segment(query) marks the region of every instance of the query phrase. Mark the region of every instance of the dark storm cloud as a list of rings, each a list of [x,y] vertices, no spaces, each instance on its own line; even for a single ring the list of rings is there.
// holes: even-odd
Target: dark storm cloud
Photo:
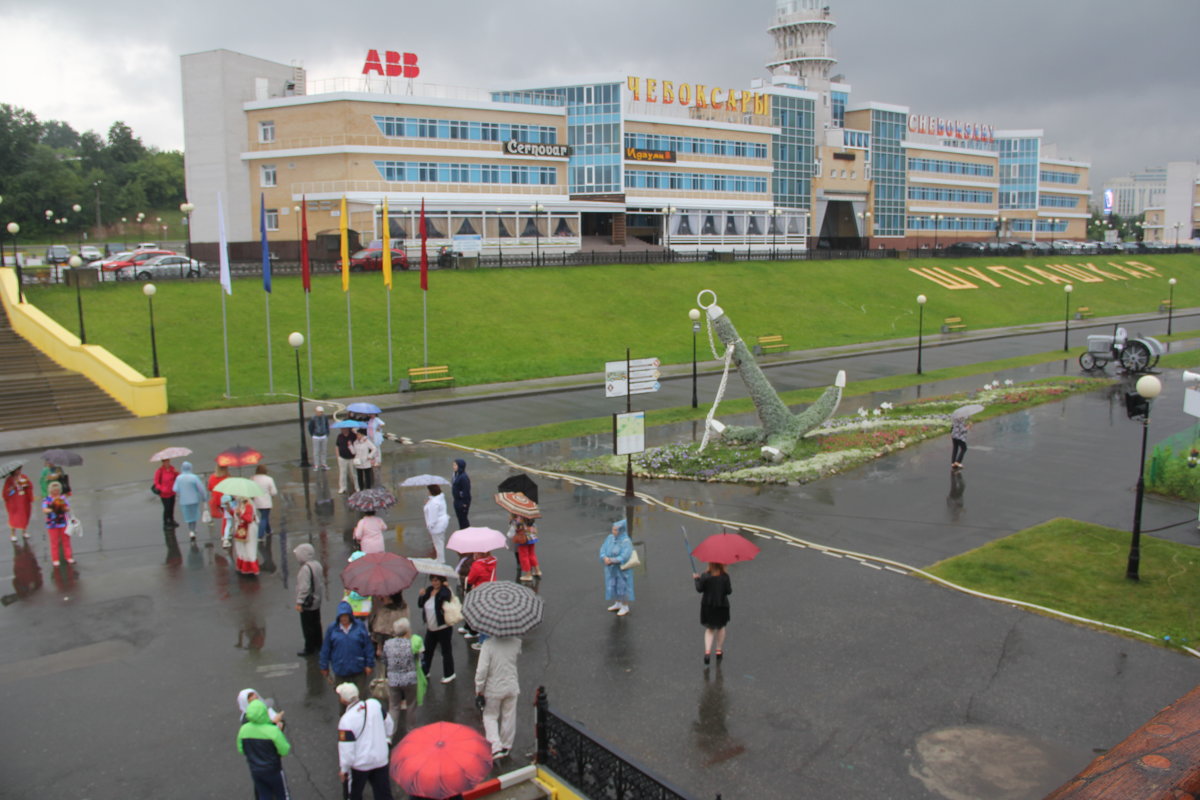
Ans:
[[[604,3],[461,0],[434,3],[386,2],[276,4],[223,0],[178,6],[123,0],[94,4],[75,1],[42,3],[31,13],[10,2],[0,5],[0,23],[28,12],[117,50],[134,40],[162,44],[169,60],[156,71],[130,71],[120,77],[129,112],[114,109],[113,118],[135,118],[139,104],[178,106],[178,54],[222,47],[285,63],[303,63],[312,78],[356,76],[368,47],[418,52],[426,82],[479,87],[561,80],[579,76],[631,74],[736,87],[762,75],[773,46],[765,30],[774,11],[774,0],[614,0]],[[910,106],[913,112],[986,122],[1002,129],[1041,127],[1064,155],[1092,160],[1094,187],[1107,177],[1165,161],[1198,158],[1195,132],[1200,126],[1194,81],[1200,62],[1194,39],[1200,22],[1200,4],[1194,0],[1010,0],[1001,3],[978,0],[830,0],[837,25],[832,40],[840,71],[854,87],[853,101],[873,100]],[[153,143],[178,147],[182,136],[177,121],[164,141]]]

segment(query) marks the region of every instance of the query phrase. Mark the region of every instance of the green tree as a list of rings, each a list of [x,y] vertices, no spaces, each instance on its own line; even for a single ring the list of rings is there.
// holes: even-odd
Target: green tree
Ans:
[[[80,143],[80,135],[67,123],[57,120],[52,120],[42,124],[42,131],[41,142],[51,148],[78,151]]]

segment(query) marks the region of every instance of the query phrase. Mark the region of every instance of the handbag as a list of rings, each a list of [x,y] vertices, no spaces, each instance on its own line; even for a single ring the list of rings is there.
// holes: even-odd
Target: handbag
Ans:
[[[212,516],[208,508],[206,506],[202,512],[201,517],[201,521],[205,524],[211,524],[213,520]]]
[[[641,561],[636,547],[632,550],[630,558],[627,561],[620,565],[620,569],[624,570],[628,570],[641,564]]]
[[[463,622],[462,604],[460,600],[452,594],[450,600],[444,602],[442,608],[444,621],[448,625],[455,626]]]
[[[161,491],[155,484],[151,484],[151,492],[157,496],[161,496]]]
[[[78,518],[72,515],[68,520],[65,533],[72,538],[81,537],[83,534],[82,524]]]

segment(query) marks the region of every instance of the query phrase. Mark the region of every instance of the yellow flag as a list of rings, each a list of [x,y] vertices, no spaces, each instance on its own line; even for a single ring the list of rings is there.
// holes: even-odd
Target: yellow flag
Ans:
[[[348,241],[348,219],[346,198],[344,196],[341,200],[339,221],[340,241],[340,249],[342,273],[342,286],[344,292],[348,292],[349,287],[350,269],[350,265]]]
[[[392,255],[390,231],[390,222],[388,214],[388,208],[386,199],[384,198],[382,208],[382,226],[383,230],[382,245],[382,268],[384,284],[390,290],[392,286]]]

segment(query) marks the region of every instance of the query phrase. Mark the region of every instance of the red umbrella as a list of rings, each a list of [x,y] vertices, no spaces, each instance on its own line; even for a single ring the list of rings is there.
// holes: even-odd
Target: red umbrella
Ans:
[[[710,536],[706,539],[692,551],[692,556],[705,562],[727,564],[754,559],[760,551],[759,547],[740,535],[726,532]]]
[[[390,759],[390,777],[410,795],[439,799],[452,797],[474,787],[485,779],[491,771],[492,763],[489,743],[478,733],[469,727],[454,723],[439,722],[411,730],[393,749]]]
[[[404,590],[412,584],[418,574],[417,568],[408,558],[392,553],[382,552],[367,554],[348,564],[343,570],[341,575],[344,586],[364,596],[388,596]]]
[[[256,465],[263,459],[263,454],[251,448],[239,445],[223,451],[217,455],[216,462],[218,466],[237,467]]]

